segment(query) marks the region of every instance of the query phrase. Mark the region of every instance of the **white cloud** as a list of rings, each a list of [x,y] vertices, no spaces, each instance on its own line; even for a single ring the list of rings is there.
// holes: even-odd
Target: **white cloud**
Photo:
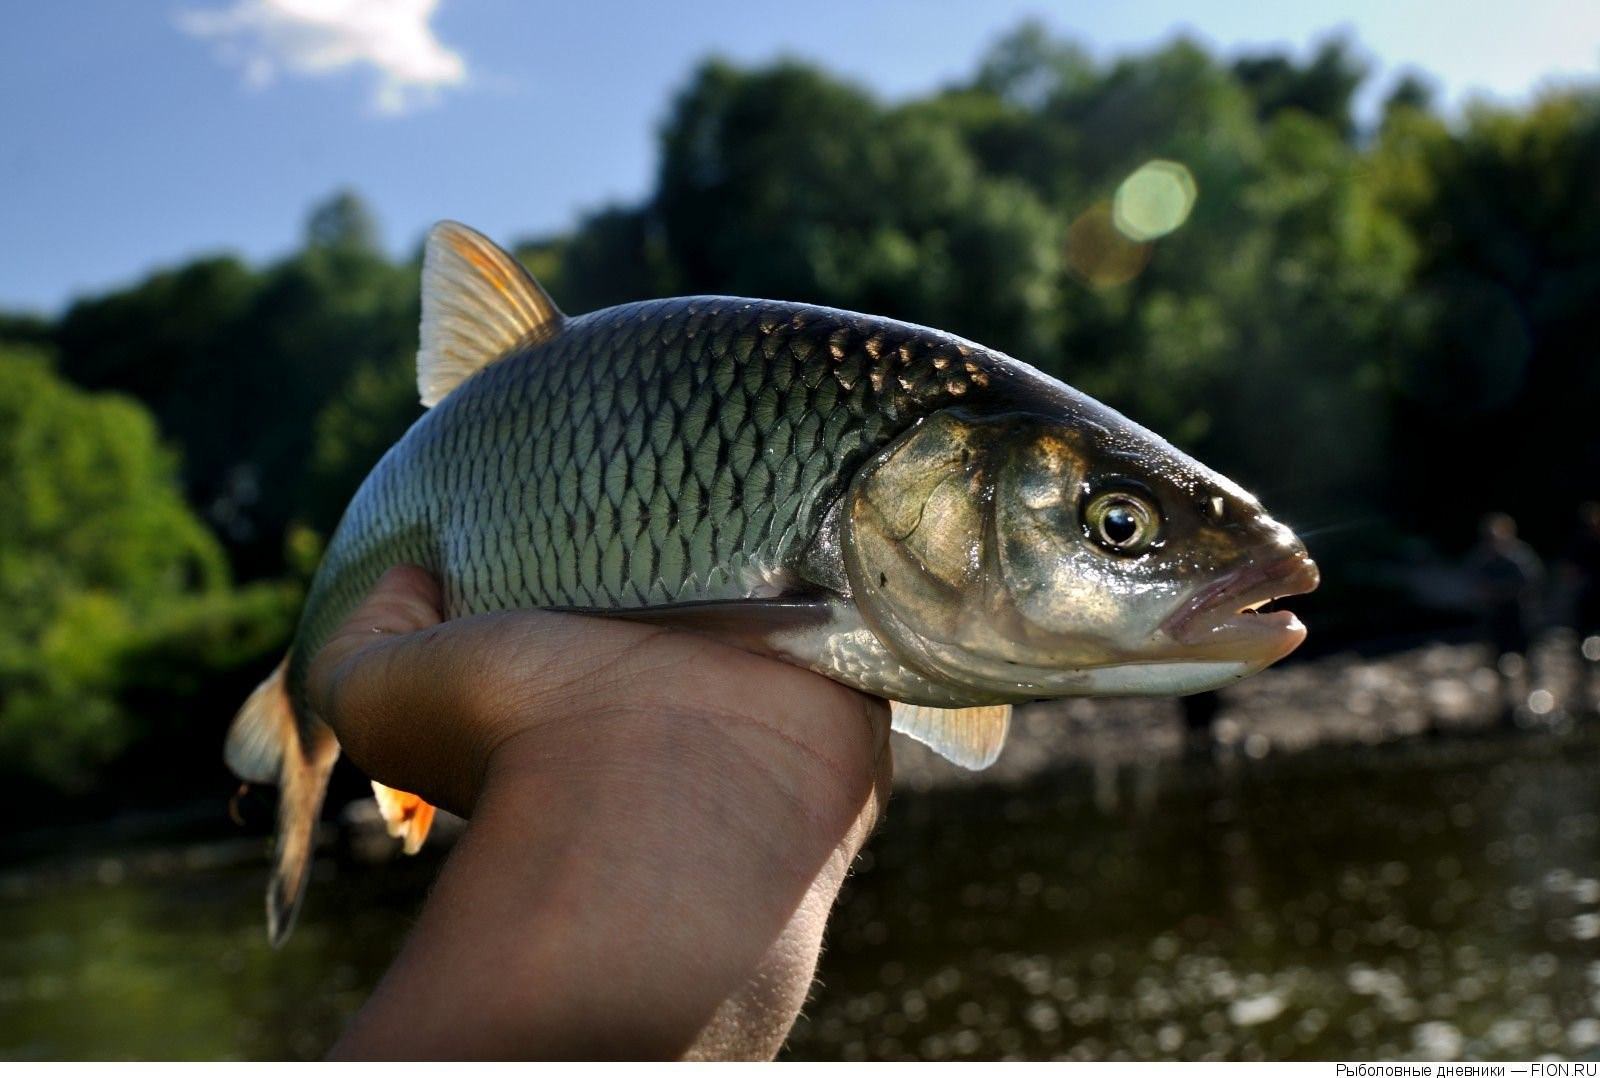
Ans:
[[[442,44],[429,26],[439,0],[237,0],[225,9],[182,12],[176,17],[179,28],[192,36],[214,42],[224,60],[239,65],[249,86],[266,86],[282,72],[306,76],[319,76],[354,68],[369,68],[376,76],[371,103],[377,111],[396,115],[433,100],[441,89],[463,84],[468,74],[463,56]]]

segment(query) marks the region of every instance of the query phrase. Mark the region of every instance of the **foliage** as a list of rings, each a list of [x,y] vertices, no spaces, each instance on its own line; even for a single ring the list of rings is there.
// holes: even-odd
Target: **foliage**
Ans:
[[[153,410],[165,434],[183,447],[183,481],[189,497],[230,544],[237,568],[248,577],[277,571],[285,528],[308,505],[304,477],[313,448],[317,414],[359,371],[379,363],[402,364],[414,349],[417,302],[415,270],[391,264],[372,243],[372,227],[364,209],[346,194],[313,211],[303,252],[260,273],[230,258],[207,259],[156,275],[129,290],[75,304],[63,317],[57,336],[63,373],[86,387],[134,394]]]
[[[1297,110],[1320,120],[1342,138],[1350,138],[1355,128],[1352,112],[1352,98],[1368,72],[1367,66],[1350,55],[1351,47],[1347,41],[1335,38],[1322,44],[1308,65],[1301,67],[1285,56],[1274,54],[1247,57],[1235,62],[1233,72],[1255,101],[1258,115],[1267,120],[1285,109]],[[1404,82],[1400,88],[1405,95],[1402,100],[1415,100],[1418,87],[1414,82]]]
[[[0,770],[68,789],[80,785],[133,736],[132,720],[116,698],[127,676],[125,660],[193,618],[198,602],[220,611],[228,596],[225,559],[218,543],[185,505],[174,481],[174,458],[160,445],[149,413],[129,399],[77,391],[56,376],[43,355],[10,348],[0,352],[0,603],[7,615],[0,623]]]
[[[1394,369],[1396,450],[1427,483],[1416,504],[1395,504],[1406,527],[1465,529],[1477,511],[1492,504],[1532,523],[1535,539],[1555,540],[1577,501],[1595,497],[1600,448],[1593,417],[1600,381],[1593,340],[1593,314],[1600,306],[1600,169],[1600,100],[1592,94],[1552,95],[1525,112],[1476,106],[1458,131],[1412,109],[1391,117],[1376,148],[1378,196],[1400,216],[1419,248],[1419,264],[1410,285],[1416,300],[1408,311]]]

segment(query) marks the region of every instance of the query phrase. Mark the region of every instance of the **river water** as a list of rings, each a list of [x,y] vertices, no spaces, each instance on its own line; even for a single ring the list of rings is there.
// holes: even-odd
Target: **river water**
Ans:
[[[1019,784],[900,793],[842,898],[814,996],[786,1051],[791,1058],[1471,1058],[1590,1057],[1600,1048],[1600,732],[1591,725],[1570,731],[1418,739],[1375,747],[1327,747],[1262,759],[1171,756],[1123,766],[1064,765]],[[261,925],[262,848],[254,839],[138,845],[11,868],[0,879],[0,1058],[294,1058],[320,1055],[383,970],[439,862],[426,857],[376,867],[322,857],[306,914],[286,950],[268,950]]]

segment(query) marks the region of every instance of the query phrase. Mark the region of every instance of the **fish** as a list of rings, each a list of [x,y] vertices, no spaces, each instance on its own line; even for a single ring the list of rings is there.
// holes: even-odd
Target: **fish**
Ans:
[[[224,759],[241,780],[280,786],[275,859],[267,892],[268,936],[275,946],[288,937],[304,895],[315,825],[339,742],[306,700],[310,659],[390,566],[418,564],[440,579],[447,618],[531,607],[627,618],[697,631],[791,662],[891,702],[892,727],[967,769],[989,767],[1004,745],[1014,704],[1066,696],[1179,695],[1214,689],[1260,671],[1296,649],[1307,632],[1292,612],[1264,605],[1317,587],[1318,570],[1303,544],[1247,491],[1107,406],[1012,357],[949,333],[897,320],[802,303],[718,296],[659,298],[568,317],[516,259],[474,230],[447,220],[431,229],[424,246],[417,380],[424,413],[372,469],[348,505],[312,581],[289,653],[242,706],[227,734]],[[414,853],[426,836],[434,809],[415,795],[373,784],[389,829]]]

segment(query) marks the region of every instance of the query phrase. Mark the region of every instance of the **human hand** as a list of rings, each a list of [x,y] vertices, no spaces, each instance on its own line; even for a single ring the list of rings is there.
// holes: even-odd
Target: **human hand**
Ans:
[[[312,709],[334,727],[348,755],[372,777],[471,818],[400,954],[332,1053],[344,1058],[653,1057],[769,1058],[779,1050],[809,989],[829,908],[888,795],[891,766],[886,705],[815,674],[695,635],[608,619],[523,610],[443,622],[438,584],[421,569],[391,570],[314,658],[307,687]]]

